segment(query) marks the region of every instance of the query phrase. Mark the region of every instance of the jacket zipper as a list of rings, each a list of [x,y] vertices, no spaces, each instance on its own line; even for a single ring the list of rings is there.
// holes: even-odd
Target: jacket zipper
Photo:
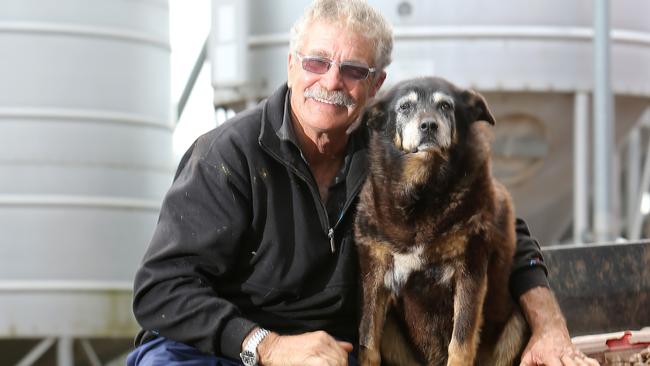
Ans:
[[[345,215],[351,204],[357,196],[363,184],[364,180],[360,180],[362,181],[356,185],[353,190],[353,193],[344,205],[337,221],[334,226],[329,228],[328,235],[330,241],[330,245],[332,253],[335,253],[336,248],[335,245],[334,234],[334,230],[339,224],[342,220]]]
[[[330,240],[330,247],[333,254],[335,250],[334,235],[334,228],[336,227],[336,223],[333,227],[330,226],[328,217],[327,212],[323,204],[320,199],[320,195],[317,189],[314,188],[309,179],[305,175],[292,165],[285,161],[279,156],[272,151],[262,143],[260,141],[260,146],[264,147],[267,153],[274,157],[278,161],[285,166],[292,170],[294,174],[295,174],[305,182],[309,188],[312,194],[313,198],[315,197],[319,203],[318,205],[317,211],[322,224],[324,220],[325,226],[325,233]],[[340,218],[338,222],[340,222]]]
[[[322,221],[325,221],[326,234],[330,242],[330,248],[332,253],[336,253],[336,245],[334,237],[334,231],[345,215],[351,203],[357,195],[363,182],[363,180],[355,186],[351,199],[347,200],[337,221],[333,226],[330,226],[329,220],[326,209],[320,199],[320,195],[311,183],[309,179],[296,168],[290,164],[286,163],[283,159],[269,149],[264,144],[260,144],[273,157],[284,165],[288,167],[307,184],[313,196],[318,198],[319,206],[317,210]]]
[[[331,252],[334,253],[335,253],[336,248],[335,247],[334,232],[334,228],[332,227],[330,227],[328,232],[328,236],[330,240],[330,244]],[[336,227],[336,224],[335,225]]]

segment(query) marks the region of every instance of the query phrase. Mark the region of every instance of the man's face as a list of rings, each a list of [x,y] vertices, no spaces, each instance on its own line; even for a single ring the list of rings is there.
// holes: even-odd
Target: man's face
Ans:
[[[291,97],[292,118],[304,128],[316,133],[344,131],[356,120],[369,98],[375,95],[382,83],[385,75],[377,72],[370,74],[365,80],[357,80],[341,75],[338,64],[332,64],[329,70],[323,74],[319,74],[307,71],[302,68],[301,61],[295,54],[289,54],[288,63],[288,82],[292,90]],[[307,27],[302,45],[298,52],[302,57],[318,56],[338,62],[349,62],[370,67],[374,66],[374,49],[364,37],[338,26],[322,22],[314,22]],[[333,92],[343,93],[353,105],[348,106],[326,103],[323,99],[318,97],[319,93],[329,95]],[[316,96],[305,96],[305,91]]]

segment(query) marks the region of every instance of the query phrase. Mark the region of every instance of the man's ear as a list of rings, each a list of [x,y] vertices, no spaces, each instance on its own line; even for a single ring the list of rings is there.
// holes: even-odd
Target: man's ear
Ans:
[[[374,97],[377,93],[385,80],[385,79],[387,75],[385,71],[383,71],[377,75],[376,79],[372,80],[372,83],[370,93],[370,97]]]
[[[495,119],[492,114],[490,110],[484,97],[480,94],[472,90],[467,90],[463,92],[463,98],[469,110],[469,116],[472,122],[477,121],[485,121],[492,125],[495,125]]]

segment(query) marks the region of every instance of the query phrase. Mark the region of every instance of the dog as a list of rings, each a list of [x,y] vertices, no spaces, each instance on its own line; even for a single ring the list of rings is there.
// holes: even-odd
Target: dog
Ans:
[[[508,191],[491,176],[487,127],[496,123],[484,98],[476,92],[460,88],[441,78],[428,77],[402,81],[372,102],[359,119],[369,130],[368,164],[369,172],[361,192],[354,226],[361,278],[362,310],[359,332],[361,365],[511,365],[520,356],[528,336],[526,322],[509,294],[508,281],[516,244],[513,209]]]

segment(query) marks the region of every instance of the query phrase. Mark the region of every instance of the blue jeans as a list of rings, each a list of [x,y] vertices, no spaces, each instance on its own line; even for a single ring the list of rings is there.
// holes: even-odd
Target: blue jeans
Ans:
[[[242,366],[241,361],[223,357],[219,357],[204,353],[197,349],[182,343],[161,337],[159,337],[139,346],[128,355],[127,360],[127,366],[156,366],[160,365],[177,366]],[[357,366],[356,360],[351,353],[348,358],[348,362],[349,366]]]

